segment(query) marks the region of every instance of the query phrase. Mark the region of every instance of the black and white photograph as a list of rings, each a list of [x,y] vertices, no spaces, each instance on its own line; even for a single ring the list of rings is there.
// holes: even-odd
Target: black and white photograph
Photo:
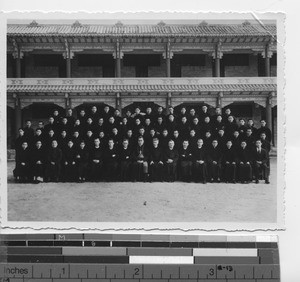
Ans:
[[[218,15],[214,18],[200,15],[195,19],[184,18],[180,19],[125,19],[119,18],[103,19],[99,16],[52,18],[46,15],[7,18],[5,43],[6,69],[6,106],[6,179],[2,179],[6,187],[7,205],[3,210],[6,214],[6,223],[41,222],[55,224],[61,222],[97,223],[140,222],[145,223],[166,222],[177,228],[181,222],[209,223],[213,225],[231,223],[281,225],[283,217],[283,135],[283,90],[277,83],[283,79],[283,46],[278,37],[283,28],[282,18],[271,14],[258,20],[248,16]]]

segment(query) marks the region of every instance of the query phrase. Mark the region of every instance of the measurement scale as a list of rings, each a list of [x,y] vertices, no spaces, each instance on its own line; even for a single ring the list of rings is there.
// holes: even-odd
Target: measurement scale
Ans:
[[[0,282],[13,282],[29,281],[54,282],[91,282],[95,281],[114,282],[126,281],[131,282],[170,282],[174,281],[197,282],[207,281],[230,282],[276,282],[280,280],[279,254],[277,236],[227,236],[213,235],[209,236],[193,235],[101,234],[12,234],[10,235],[1,235],[1,245]]]

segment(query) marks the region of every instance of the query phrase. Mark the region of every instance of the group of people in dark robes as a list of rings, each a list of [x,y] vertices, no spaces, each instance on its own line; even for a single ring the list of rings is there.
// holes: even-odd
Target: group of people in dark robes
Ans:
[[[272,136],[271,131],[267,126],[265,120],[261,120],[260,128],[255,127],[252,119],[247,120],[235,118],[228,107],[222,115],[221,108],[216,108],[214,114],[210,114],[207,107],[203,106],[199,112],[192,108],[188,112],[184,106],[176,115],[173,107],[169,107],[167,115],[161,106],[154,111],[150,106],[143,113],[138,106],[133,112],[128,110],[123,117],[118,109],[113,110],[106,105],[101,111],[94,105],[88,113],[82,108],[75,117],[72,109],[68,109],[66,115],[61,116],[58,110],[54,111],[46,125],[40,120],[36,129],[32,129],[32,122],[28,119],[24,128],[20,128],[15,144],[16,152],[16,166],[14,170],[15,179],[19,182],[82,182],[89,181],[93,182],[106,181],[161,181],[207,182],[246,183],[263,180],[269,184],[270,164],[269,157]]]

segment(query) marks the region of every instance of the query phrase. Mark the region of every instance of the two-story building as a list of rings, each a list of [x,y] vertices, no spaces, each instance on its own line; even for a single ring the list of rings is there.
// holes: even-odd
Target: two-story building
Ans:
[[[55,107],[63,111],[69,107],[76,109],[93,105],[105,105],[122,110],[138,105],[143,106],[147,105],[179,108],[183,105],[199,108],[204,104],[208,105],[211,111],[216,107],[230,107],[235,117],[253,118],[257,126],[261,118],[265,118],[273,133],[273,143],[276,144],[277,129],[277,67],[276,24],[267,23],[263,25],[246,22],[234,24],[213,24],[203,21],[196,24],[168,24],[161,22],[154,24],[125,24],[118,22],[112,25],[98,24],[86,24],[76,21],[72,24],[43,24],[33,21],[26,24],[8,24],[7,29],[7,126],[8,148],[13,147],[13,142],[18,128],[22,126],[26,119],[31,119],[34,125],[40,120],[47,120]]]

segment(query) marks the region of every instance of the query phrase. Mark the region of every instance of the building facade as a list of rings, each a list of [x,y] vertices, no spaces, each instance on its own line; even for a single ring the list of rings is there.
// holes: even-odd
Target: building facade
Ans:
[[[63,112],[68,108],[78,109],[95,105],[101,106],[105,105],[122,110],[138,105],[142,107],[147,105],[179,108],[183,105],[197,107],[207,104],[212,112],[215,107],[230,108],[236,117],[253,118],[257,125],[262,117],[267,120],[267,125],[273,130],[273,144],[276,145],[277,127],[277,65],[276,24],[259,25],[246,22],[239,24],[210,24],[204,21],[197,24],[167,24],[163,22],[151,25],[127,25],[120,22],[110,25],[83,24],[77,21],[72,24],[41,24],[33,21],[29,24],[8,24],[7,29],[7,128],[8,148],[13,148],[13,141],[19,127],[23,126],[26,119],[32,119],[34,127],[39,120],[46,121],[55,107]]]

